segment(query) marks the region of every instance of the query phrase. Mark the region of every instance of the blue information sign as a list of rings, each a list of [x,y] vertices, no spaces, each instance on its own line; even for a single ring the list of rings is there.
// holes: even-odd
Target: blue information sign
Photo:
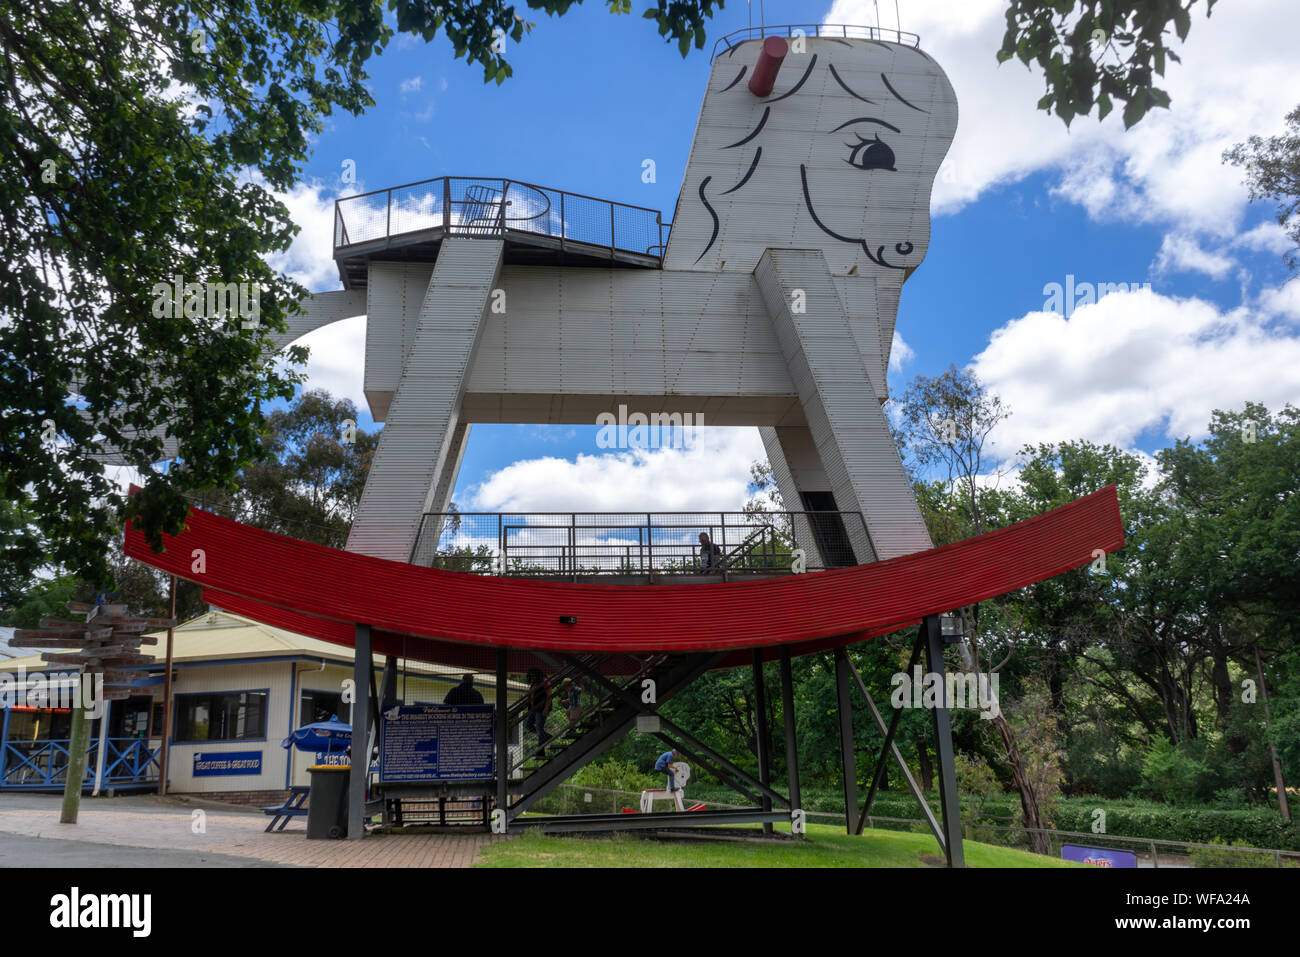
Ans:
[[[1062,859],[1071,861],[1080,862],[1099,867],[1116,868],[1137,868],[1137,862],[1136,855],[1131,852],[1066,844],[1062,848]]]
[[[493,726],[494,705],[412,705],[392,707],[383,713],[383,731],[380,764],[380,780],[384,782],[449,781],[491,779],[496,771]]]
[[[193,776],[260,775],[262,771],[262,751],[244,751],[242,752],[198,753],[193,754]]]

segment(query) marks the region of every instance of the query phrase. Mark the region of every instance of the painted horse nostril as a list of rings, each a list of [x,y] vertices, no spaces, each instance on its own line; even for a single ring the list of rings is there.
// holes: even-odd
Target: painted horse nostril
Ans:
[[[896,253],[903,255],[908,255],[912,253],[914,246],[909,240],[901,243],[896,244],[894,248]]]

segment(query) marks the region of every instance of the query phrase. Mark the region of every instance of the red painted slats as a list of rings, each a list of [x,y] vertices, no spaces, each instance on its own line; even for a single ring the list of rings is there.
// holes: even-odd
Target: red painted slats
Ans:
[[[349,553],[275,535],[197,510],[191,514],[187,531],[166,541],[167,551],[154,555],[134,527],[126,533],[126,554],[224,595],[213,602],[260,620],[340,644],[351,644],[353,622],[369,623],[379,639],[386,634],[445,642],[529,649],[660,651],[728,650],[802,642],[809,651],[889,631],[918,619],[1013,590],[1093,561],[1095,549],[1110,552],[1124,544],[1116,493],[1113,485],[1036,518],[958,543],[865,566],[746,583],[632,586],[556,583],[445,572]],[[203,550],[204,572],[193,571],[195,549]],[[560,624],[561,615],[578,617],[576,626]],[[408,640],[407,654],[418,657]]]

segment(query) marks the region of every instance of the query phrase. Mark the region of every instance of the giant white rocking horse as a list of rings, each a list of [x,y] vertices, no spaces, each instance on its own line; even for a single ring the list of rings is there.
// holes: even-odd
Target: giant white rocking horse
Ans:
[[[861,511],[866,527],[847,530],[859,565],[923,550],[932,545],[881,410],[901,287],[928,251],[931,186],[956,129],[957,105],[952,87],[936,61],[910,43],[826,35],[728,40],[713,63],[669,239],[662,254],[601,267],[518,254],[533,233],[564,237],[576,218],[572,196],[568,212],[518,216],[507,195],[447,190],[441,214],[411,219],[411,204],[387,190],[384,233],[376,240],[357,241],[357,216],[339,203],[335,255],[351,289],[314,295],[277,346],[337,320],[366,314],[365,391],[372,413],[385,426],[347,545],[349,551],[410,562],[424,513],[446,511],[472,422],[593,424],[601,412],[703,413],[711,425],[758,426],[782,496],[791,509]],[[499,210],[496,227],[483,208]]]

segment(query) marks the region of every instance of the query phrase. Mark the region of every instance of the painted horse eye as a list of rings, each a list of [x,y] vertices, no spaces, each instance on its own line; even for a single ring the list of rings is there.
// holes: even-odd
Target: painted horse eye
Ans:
[[[865,170],[880,169],[896,171],[894,153],[890,147],[879,138],[878,134],[870,141],[858,134],[859,143],[855,144],[844,144],[851,147],[852,151],[847,162],[854,167]]]

